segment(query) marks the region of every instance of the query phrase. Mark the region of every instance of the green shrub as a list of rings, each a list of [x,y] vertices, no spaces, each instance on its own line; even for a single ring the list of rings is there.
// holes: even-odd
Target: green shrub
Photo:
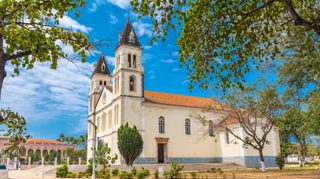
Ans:
[[[112,174],[112,176],[118,176],[119,172],[120,171],[116,168],[113,168],[111,172]]]
[[[93,159],[91,159],[93,158],[89,159],[89,163],[88,163],[85,173],[88,175],[86,176],[91,176],[92,175],[92,171]]]
[[[218,168],[217,171],[218,174],[222,175],[224,173],[222,169],[220,168]]]
[[[212,173],[216,173],[220,174],[220,175],[224,173],[222,169],[220,168],[211,168],[210,171]]]
[[[280,169],[281,171],[283,169],[285,162],[284,157],[282,155],[278,154],[275,158],[275,162],[278,166]]]
[[[194,172],[189,173],[191,174],[192,179],[196,179],[197,178],[197,174]]]
[[[154,173],[154,178],[158,179],[159,177],[159,171],[157,169]]]
[[[103,170],[102,168],[99,172],[98,170],[96,177],[97,175],[97,178],[100,178],[109,179],[111,175],[110,174],[110,170],[109,170],[105,168]]]
[[[111,173],[99,173],[95,176],[98,178],[109,179],[111,177],[110,174]]]
[[[102,174],[110,174],[110,170],[108,169],[102,169],[97,173]]]
[[[76,178],[77,174],[75,173],[69,172],[66,176],[66,178]]]
[[[135,177],[137,175],[137,171],[136,167],[133,167],[131,173],[132,171],[132,173]]]
[[[76,178],[81,178],[87,175],[84,174],[86,173],[80,172],[78,174],[77,172]]]
[[[118,175],[120,179],[133,179],[133,174],[128,172],[122,171],[124,172],[120,172]]]
[[[181,173],[180,173],[182,170],[184,166],[182,165],[178,165],[175,161],[171,161],[173,162],[170,162],[170,169],[169,171],[165,171],[164,174],[166,178],[171,179],[181,178]]]
[[[68,174],[68,167],[66,163],[64,161],[62,166],[57,168],[56,171],[56,177],[58,178],[62,178],[67,176]]]
[[[137,178],[139,179],[143,179],[150,175],[150,174],[149,170],[139,170],[137,173]]]

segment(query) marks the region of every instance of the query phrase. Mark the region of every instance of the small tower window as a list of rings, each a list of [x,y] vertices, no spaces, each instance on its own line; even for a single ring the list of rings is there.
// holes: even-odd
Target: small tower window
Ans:
[[[130,91],[135,91],[136,89],[135,78],[132,74],[132,77],[131,75],[129,81]]]
[[[209,136],[213,136],[214,138],[214,127],[213,122],[211,119],[209,122]]]
[[[191,135],[191,126],[190,119],[186,119],[185,122],[185,134],[189,135],[190,133]]]
[[[131,67],[131,54],[128,54],[128,65],[130,69]]]
[[[160,116],[162,117],[159,117],[159,133],[165,133],[165,121],[164,117]]]
[[[106,65],[102,64],[102,72],[105,72],[105,66]]]
[[[136,55],[133,55],[133,68],[136,68]]]
[[[228,145],[230,143],[229,132],[227,130],[225,133],[225,140]]]
[[[129,37],[129,42],[134,43],[135,41],[134,37],[134,33],[135,32],[131,31]]]

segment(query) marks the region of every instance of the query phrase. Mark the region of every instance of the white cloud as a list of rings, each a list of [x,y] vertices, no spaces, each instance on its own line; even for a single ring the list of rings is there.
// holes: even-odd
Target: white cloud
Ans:
[[[142,58],[142,62],[144,63],[148,61],[149,59],[153,58],[153,55],[149,53],[143,53]]]
[[[153,46],[149,46],[147,45],[142,47],[145,49],[151,49],[152,47]]]
[[[86,132],[87,113],[88,95],[90,84],[90,76],[93,70],[93,64],[76,61],[72,63],[65,60],[60,60],[58,64],[58,68],[55,70],[50,69],[48,63],[35,63],[33,70],[21,70],[20,75],[16,77],[12,77],[13,71],[13,66],[8,65],[6,70],[8,75],[4,82],[2,97],[0,107],[6,108],[9,107],[14,111],[18,112],[25,117],[29,125],[36,122],[39,125],[47,125],[56,120],[62,118],[66,121],[62,121],[64,125],[71,126],[74,128],[71,133],[79,134]],[[75,55],[70,45],[63,45],[60,41],[55,42],[61,47],[63,51],[69,55]],[[29,131],[31,135],[36,134],[36,131]]]
[[[108,0],[106,1],[117,6],[123,9],[125,9],[130,6],[130,0]]]
[[[119,21],[116,16],[115,16],[111,14],[109,15],[110,21],[110,23],[115,24]]]
[[[39,123],[52,120],[56,120],[59,116],[63,116],[67,115],[76,117],[80,114],[87,115],[88,93],[90,85],[90,80],[89,78],[91,74],[93,64],[76,62],[74,64],[65,60],[61,60],[58,65],[58,69],[54,70],[50,69],[48,64],[44,63],[35,63],[34,69],[30,70],[22,70],[20,76],[16,77],[10,77],[13,72],[13,66],[8,66],[7,71],[9,75],[4,81],[3,94],[1,103],[1,107],[9,107],[25,116],[29,123],[35,122]],[[76,123],[73,121],[65,121],[69,122]]]
[[[149,78],[150,80],[155,79],[156,76],[155,75],[151,75]]]
[[[151,31],[152,25],[148,23],[138,22],[133,22],[132,24],[138,35],[139,36],[147,35],[147,36],[151,37],[152,35],[152,29]]]
[[[90,8],[89,9],[90,12],[95,12],[97,9],[97,4],[96,3],[92,3],[92,7]]]
[[[189,80],[185,80],[181,83],[184,84],[190,83],[189,82]]]
[[[176,51],[174,52],[170,53],[174,56],[179,56],[178,51]]]
[[[175,63],[176,61],[177,60],[169,59],[162,59],[161,62],[169,64],[170,63]]]
[[[115,62],[115,57],[107,56],[105,56],[106,62],[110,65],[114,66]]]
[[[66,15],[64,16],[63,17],[59,19],[59,26],[66,28],[69,28],[75,31],[80,31],[86,33],[87,33],[91,30],[93,29],[90,27],[85,26],[81,24],[75,20]]]
[[[178,68],[174,68],[173,67],[172,72],[176,72],[181,70]]]

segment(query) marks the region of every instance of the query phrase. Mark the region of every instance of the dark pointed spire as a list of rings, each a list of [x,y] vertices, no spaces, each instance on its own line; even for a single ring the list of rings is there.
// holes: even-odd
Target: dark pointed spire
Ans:
[[[106,74],[110,75],[110,72],[104,56],[102,52],[100,55],[100,57],[97,63],[94,67],[94,70],[92,76],[97,73]]]
[[[119,40],[118,44],[116,48],[116,50],[122,45],[127,45],[137,47],[141,47],[139,40],[133,28],[129,18],[128,18],[126,22],[126,24],[122,32],[121,32],[119,36]]]

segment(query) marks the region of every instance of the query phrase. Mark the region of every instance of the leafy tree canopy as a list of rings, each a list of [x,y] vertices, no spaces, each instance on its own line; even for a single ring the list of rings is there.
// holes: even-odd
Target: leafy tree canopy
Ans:
[[[257,70],[276,59],[286,57],[290,53],[295,56],[299,57],[303,57],[319,53],[319,44],[318,42],[320,33],[319,12],[319,2],[315,0],[261,0],[247,1],[231,0],[227,1],[215,0],[199,0],[195,1],[179,0],[175,1],[171,0],[167,1],[133,0],[131,2],[134,11],[140,13],[141,16],[150,16],[153,20],[153,31],[154,35],[152,41],[159,39],[164,40],[170,29],[176,29],[181,27],[180,37],[177,42],[179,48],[179,52],[181,65],[185,65],[189,71],[190,85],[191,90],[197,83],[202,88],[208,88],[213,79],[219,79],[214,82],[215,86],[225,89],[232,86],[238,86],[242,87],[244,82],[244,75],[250,71],[250,65],[254,65]]]
[[[22,140],[26,138],[30,137],[30,136],[26,134],[26,122],[23,116],[20,115],[16,112],[11,111],[11,109],[7,108],[9,109],[0,109],[0,126],[2,126],[5,128],[1,129],[0,128],[0,132],[3,132],[2,135],[11,137],[14,139],[18,138],[18,140]]]
[[[96,152],[96,156],[97,162],[98,164],[102,164],[104,169],[105,169],[115,162],[118,158],[119,157],[115,154],[113,157],[111,153],[111,149],[108,145],[108,143],[105,143],[101,140],[99,140],[98,143],[97,151]]]
[[[118,130],[118,143],[117,143],[119,151],[123,157],[128,167],[129,173],[134,160],[141,154],[143,147],[143,140],[136,126],[130,127],[129,126],[127,122],[125,125],[121,125],[119,129]]]
[[[14,73],[18,75],[21,68],[28,69],[32,69],[35,62],[46,62],[50,64],[52,69],[56,69],[59,58],[70,59],[70,56],[62,50],[61,45],[69,45],[72,47],[73,51],[77,53],[82,62],[86,61],[86,51],[91,50],[92,48],[92,44],[88,42],[88,37],[81,32],[77,32],[70,29],[59,26],[59,19],[63,17],[65,13],[73,11],[78,17],[79,14],[78,8],[84,7],[85,3],[85,0],[72,0],[68,1],[64,0],[30,0],[26,1],[10,0],[2,0],[0,3],[0,89],[1,91],[3,80],[6,77],[5,66],[8,61],[14,66],[15,66]]]

